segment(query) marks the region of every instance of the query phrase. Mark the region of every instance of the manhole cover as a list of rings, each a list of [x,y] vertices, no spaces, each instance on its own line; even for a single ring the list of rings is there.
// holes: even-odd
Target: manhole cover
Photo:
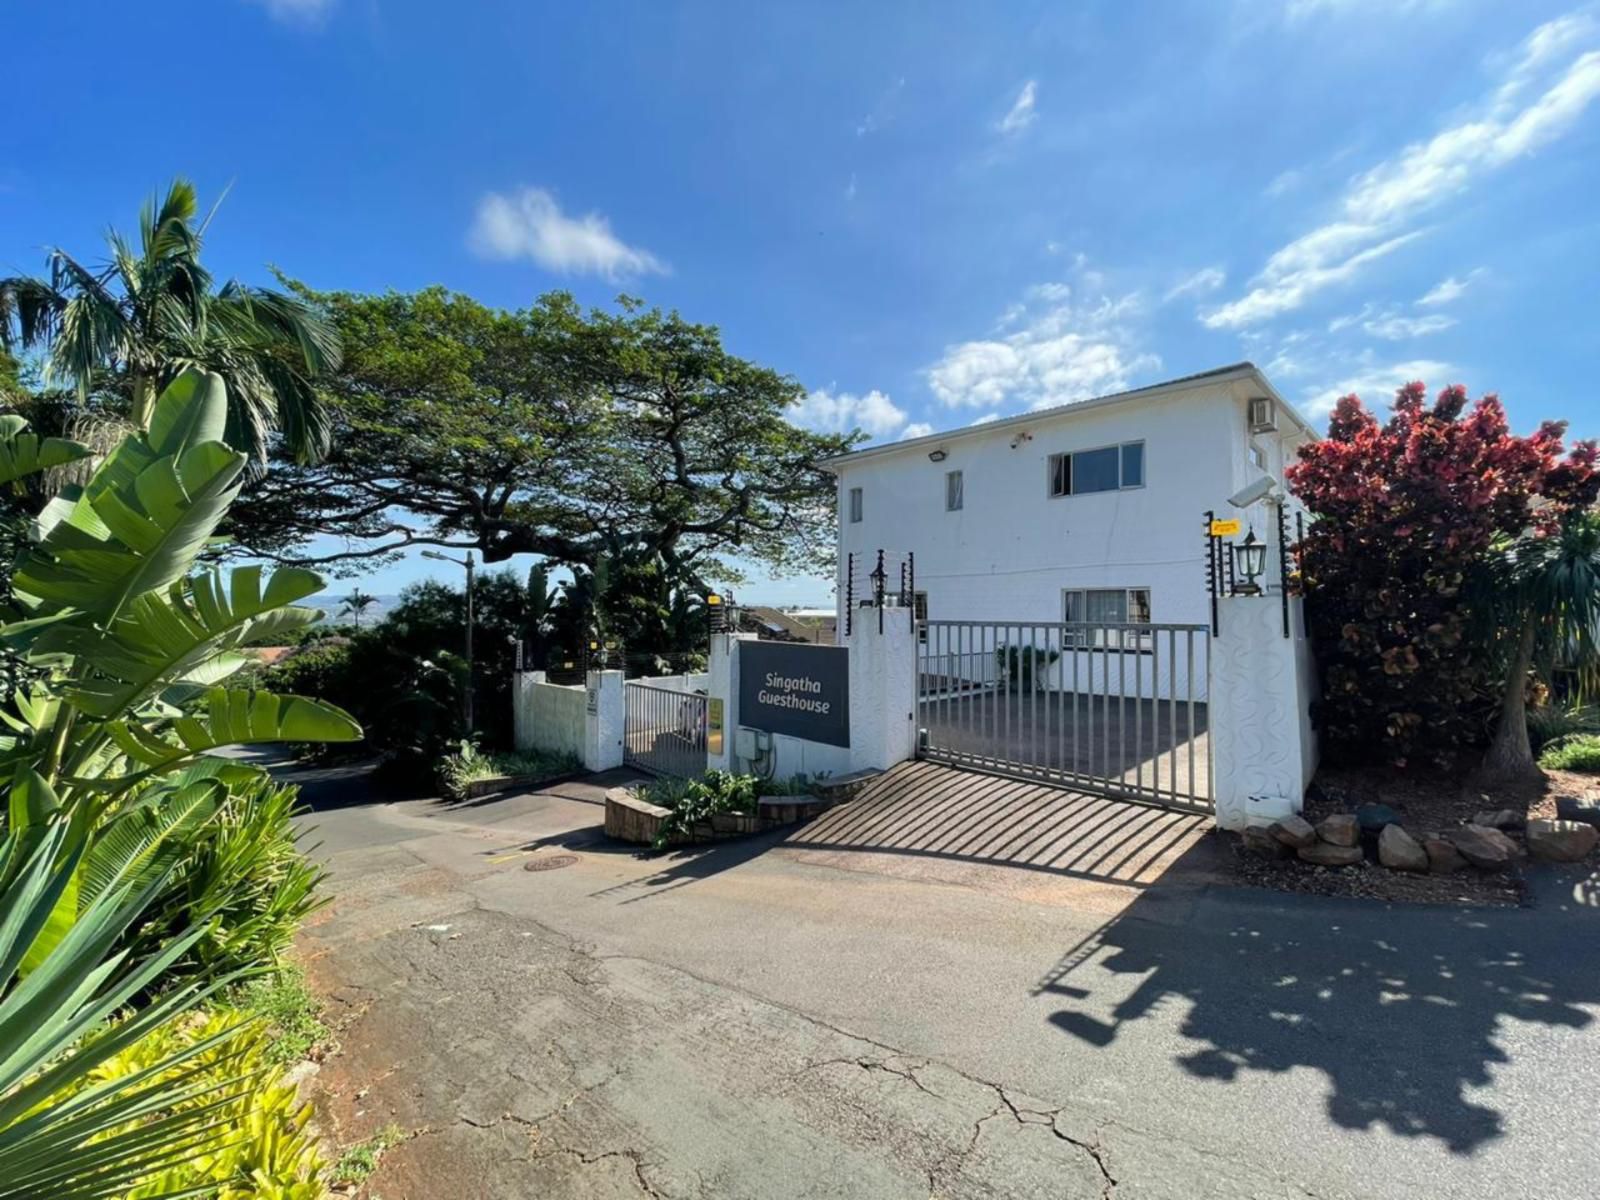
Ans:
[[[549,871],[571,866],[579,861],[578,856],[573,854],[556,854],[531,859],[525,863],[524,870],[532,872]]]

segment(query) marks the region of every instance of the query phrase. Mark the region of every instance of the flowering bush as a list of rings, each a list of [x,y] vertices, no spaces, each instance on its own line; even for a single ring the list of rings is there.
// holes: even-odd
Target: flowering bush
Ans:
[[[1503,680],[1495,677],[1504,634],[1470,603],[1470,588],[1496,543],[1554,522],[1564,510],[1592,503],[1599,480],[1594,443],[1579,443],[1563,457],[1564,423],[1546,422],[1531,437],[1513,435],[1499,399],[1487,395],[1468,408],[1465,388],[1448,387],[1428,406],[1424,384],[1414,382],[1399,390],[1390,420],[1381,424],[1353,394],[1337,403],[1326,438],[1303,447],[1287,474],[1289,485],[1315,516],[1300,547],[1308,619],[1321,672],[1323,695],[1316,712],[1327,751],[1334,757],[1384,758],[1402,767],[1421,757],[1444,765],[1484,737]]]

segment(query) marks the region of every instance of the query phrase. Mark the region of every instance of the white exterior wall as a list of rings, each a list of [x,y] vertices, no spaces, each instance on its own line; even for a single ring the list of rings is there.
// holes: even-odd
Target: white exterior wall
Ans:
[[[1223,509],[1246,463],[1244,402],[1250,388],[1236,383],[1200,387],[1156,399],[1045,414],[1034,424],[949,441],[944,462],[929,461],[930,444],[908,447],[905,452],[838,463],[840,538],[840,619],[843,623],[844,572],[851,553],[860,561],[882,550],[915,553],[916,588],[927,593],[929,619],[1063,620],[1062,589],[1126,587],[1150,589],[1153,622],[1198,624],[1210,619],[1204,572],[1203,512],[1209,508]],[[1145,485],[1135,489],[1052,498],[1049,494],[1050,455],[1143,440]],[[954,513],[945,511],[945,474],[963,470],[964,507]],[[848,521],[848,494],[851,487],[863,488],[863,521]],[[1032,436],[1011,446],[1024,429]]]
[[[524,671],[517,676],[514,694],[514,741],[518,750],[535,749],[583,756],[586,724],[586,692],[584,687],[555,685],[547,682],[544,671]]]

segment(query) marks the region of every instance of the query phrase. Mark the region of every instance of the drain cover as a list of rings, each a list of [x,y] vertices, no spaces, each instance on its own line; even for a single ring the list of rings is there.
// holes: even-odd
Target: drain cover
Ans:
[[[572,865],[579,861],[578,856],[573,854],[555,854],[531,859],[525,863],[524,870],[532,872],[548,871],[564,868]]]

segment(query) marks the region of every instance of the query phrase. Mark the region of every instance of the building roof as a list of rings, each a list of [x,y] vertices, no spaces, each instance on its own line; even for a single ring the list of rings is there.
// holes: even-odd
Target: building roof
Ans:
[[[1129,402],[1152,399],[1200,386],[1246,378],[1275,400],[1277,408],[1309,434],[1316,431],[1297,409],[1281,396],[1255,364],[1244,361],[1142,387],[1031,411],[1014,416],[870,447],[823,460],[821,467],[831,470],[869,458],[875,458],[989,434],[1006,428]]]

